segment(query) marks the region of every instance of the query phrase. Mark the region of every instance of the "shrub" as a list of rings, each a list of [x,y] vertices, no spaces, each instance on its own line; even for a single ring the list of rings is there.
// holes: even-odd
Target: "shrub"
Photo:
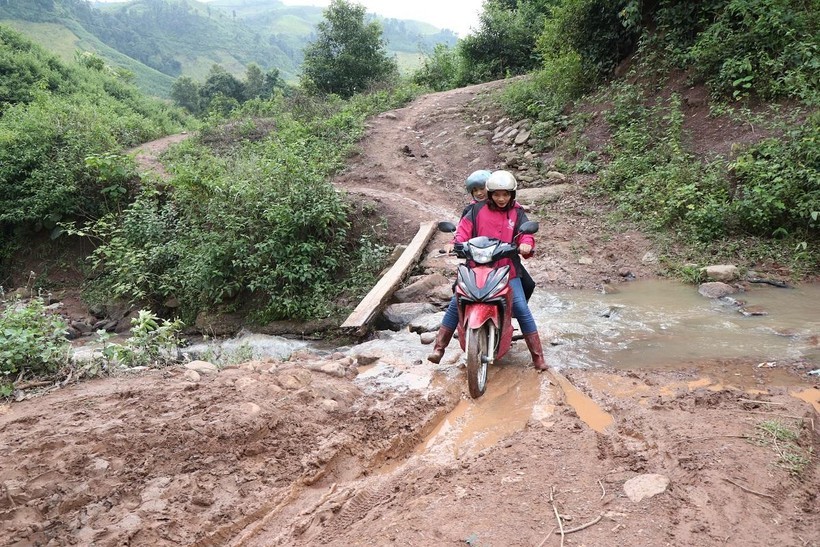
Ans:
[[[65,336],[67,325],[61,318],[47,312],[41,298],[35,298],[26,303],[18,302],[7,302],[6,307],[0,314],[0,375],[0,383],[10,383],[5,378],[27,374],[37,376],[52,373],[68,362],[69,343]]]
[[[813,240],[820,238],[820,223],[817,218],[820,207],[820,114],[815,113],[800,126],[789,130],[782,137],[766,139],[749,147],[737,156],[730,166],[736,185],[731,209],[739,230],[762,236],[801,234]]]
[[[689,54],[696,74],[711,85],[716,94],[728,98],[739,99],[754,95],[767,100],[783,97],[795,97],[814,105],[820,104],[820,25],[816,7],[807,7],[801,0],[730,0],[720,12],[712,24],[698,37]]]

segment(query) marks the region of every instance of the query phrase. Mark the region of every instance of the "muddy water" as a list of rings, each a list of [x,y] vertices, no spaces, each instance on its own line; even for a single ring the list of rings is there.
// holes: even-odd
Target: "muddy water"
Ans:
[[[704,375],[696,380],[658,388],[661,392],[679,389],[722,389],[724,385],[704,363],[741,358],[759,360],[772,377],[780,377],[785,386],[797,381],[780,364],[801,359],[820,367],[820,354],[817,338],[820,333],[820,286],[812,285],[791,289],[755,285],[747,292],[733,296],[736,302],[707,299],[698,294],[696,287],[665,281],[651,281],[621,285],[617,293],[607,295],[589,292],[537,292],[529,303],[544,338],[554,344],[547,349],[548,361],[558,370],[580,367],[621,368],[672,368],[678,366],[694,366]],[[466,453],[475,453],[501,441],[533,420],[549,421],[558,398],[572,407],[587,426],[603,434],[610,430],[614,418],[559,373],[535,375],[529,367],[526,351],[521,342],[499,366],[490,367],[487,393],[478,400],[463,398],[416,449],[416,456],[457,459]],[[742,370],[731,373],[732,384],[751,393],[756,386],[752,381],[745,386]],[[818,389],[809,389],[792,394],[818,407]],[[617,396],[613,383],[618,377],[606,378],[606,390]],[[740,309],[764,311],[766,315],[745,316]],[[465,381],[462,375],[455,375],[454,381]]]
[[[755,284],[746,292],[733,295],[733,299],[746,302],[742,307],[726,301],[707,299],[698,294],[696,287],[667,281],[641,281],[618,286],[618,293],[606,295],[588,292],[537,292],[529,303],[545,339],[550,339],[554,346],[548,351],[553,365],[559,368],[599,366],[623,368],[648,368],[715,359],[748,358],[759,359],[764,366],[777,366],[778,362],[801,359],[820,367],[820,348],[817,343],[820,332],[820,285],[805,285],[791,290]],[[766,315],[744,316],[740,309],[765,311]]]

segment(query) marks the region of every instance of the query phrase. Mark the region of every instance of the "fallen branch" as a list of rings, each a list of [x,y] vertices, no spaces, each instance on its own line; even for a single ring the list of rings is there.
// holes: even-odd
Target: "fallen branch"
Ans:
[[[601,498],[600,498],[602,501],[605,496],[606,492],[601,480],[599,479],[598,478],[598,483],[601,488],[602,492]]]
[[[581,525],[564,531],[564,534],[568,534],[576,532],[585,529],[598,523],[602,519],[602,515],[600,515],[595,519],[587,523]]]
[[[759,492],[746,487],[724,476],[724,480],[738,487],[742,490],[752,494],[772,499],[774,499],[774,496],[764,493]]]
[[[777,417],[790,419],[801,420],[801,421],[806,418],[804,416],[786,415],[768,412],[748,410],[736,410],[730,409],[727,411],[736,413],[739,412],[768,416],[773,417]]]
[[[756,400],[744,398],[739,398],[738,401],[752,403],[772,405],[784,406],[787,404],[786,403],[766,401],[760,400]]]
[[[19,384],[15,383],[14,385],[14,389],[19,390],[24,390],[39,387],[51,385],[55,382],[52,381],[33,381]]]
[[[565,532],[564,532],[562,520],[555,504],[554,495],[555,486],[551,486],[550,493],[550,500],[555,516],[557,520],[561,536],[561,541],[560,545],[563,547],[564,545]]]

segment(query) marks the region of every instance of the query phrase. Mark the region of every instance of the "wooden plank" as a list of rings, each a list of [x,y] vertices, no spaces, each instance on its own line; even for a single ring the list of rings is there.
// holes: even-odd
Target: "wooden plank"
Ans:
[[[437,227],[436,222],[421,223],[418,232],[399,258],[363,299],[341,326],[342,329],[353,329],[360,335],[364,335],[367,326],[376,316],[410,270],[418,260]]]

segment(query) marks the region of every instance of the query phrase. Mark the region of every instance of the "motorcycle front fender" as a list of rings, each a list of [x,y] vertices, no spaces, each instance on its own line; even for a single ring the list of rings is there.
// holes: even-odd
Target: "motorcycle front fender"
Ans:
[[[479,328],[488,321],[492,321],[497,329],[500,325],[499,311],[497,305],[482,303],[472,303],[467,305],[464,311],[464,327],[467,329],[475,329]]]

